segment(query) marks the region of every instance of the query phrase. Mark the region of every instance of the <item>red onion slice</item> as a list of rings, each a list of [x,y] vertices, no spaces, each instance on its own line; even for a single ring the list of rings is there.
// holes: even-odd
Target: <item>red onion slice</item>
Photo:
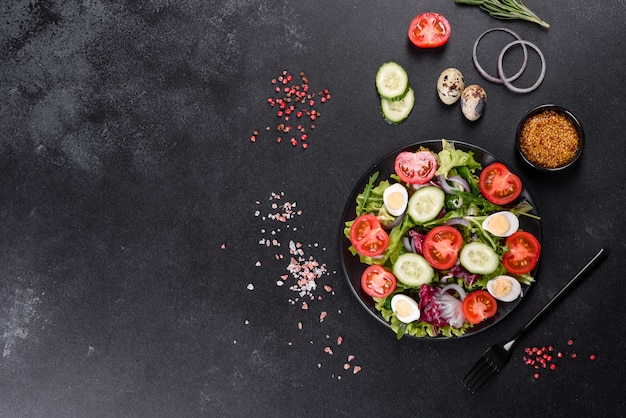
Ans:
[[[498,60],[498,73],[504,85],[511,91],[517,93],[527,93],[532,91],[539,87],[545,77],[546,71],[546,64],[544,56],[540,49],[536,45],[531,42],[523,40],[516,40],[505,46],[500,53]],[[527,88],[519,88],[510,84],[510,79],[507,79],[504,73],[503,66],[503,58],[507,51],[513,46],[518,44],[527,45],[534,49],[540,57],[542,66],[540,74],[535,84]]]
[[[515,37],[517,40],[521,41],[522,39],[518,34],[511,30],[506,28],[491,28],[481,34],[475,42],[473,48],[473,55],[472,53],[473,62],[478,72],[487,80],[496,84],[504,84],[502,78],[503,77],[498,78],[490,75],[482,68],[478,62],[477,51],[478,45],[483,37],[488,33],[495,31],[503,31],[508,33]],[[520,69],[517,73],[506,80],[508,82],[512,82],[521,76],[524,71],[525,71],[528,59],[528,52],[525,44],[522,44],[524,55],[524,60]]]
[[[461,218],[452,218],[444,222],[444,225],[451,226],[456,225],[460,225],[465,227],[469,227],[470,225],[468,220]]]
[[[466,291],[460,286],[456,284],[452,283],[441,288],[441,293],[445,293],[449,290],[455,290],[459,295],[461,302],[465,299],[466,295]]]
[[[462,191],[469,192],[470,190],[470,186],[468,182],[463,178],[459,176],[451,176],[447,179],[449,180],[457,186],[456,188]]]

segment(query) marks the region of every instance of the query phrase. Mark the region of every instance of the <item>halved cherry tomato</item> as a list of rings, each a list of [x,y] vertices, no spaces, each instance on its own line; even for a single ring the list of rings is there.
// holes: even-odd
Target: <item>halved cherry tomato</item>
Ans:
[[[358,217],[351,226],[349,235],[351,243],[359,254],[366,256],[376,256],[382,254],[388,246],[389,240],[388,234],[382,227],[377,217],[371,214],[365,214]]]
[[[433,153],[429,151],[420,151],[416,152],[404,151],[397,155],[394,166],[396,174],[398,175],[403,182],[411,184],[425,184],[433,178],[437,169],[437,162]]]
[[[451,27],[449,21],[441,14],[430,12],[417,15],[410,23],[408,31],[408,35],[411,42],[418,47],[423,48],[432,48],[439,47],[445,44],[449,39],[451,31]]]
[[[484,168],[479,177],[479,188],[484,197],[491,202],[497,205],[505,205],[515,200],[520,194],[522,190],[522,184],[520,178],[509,170],[503,163],[494,163]]]
[[[463,244],[463,239],[460,232],[452,226],[442,225],[444,226],[438,226],[429,231],[425,239],[423,246],[423,255],[433,268],[443,270],[451,268],[457,261],[459,252]]]
[[[527,231],[517,231],[506,239],[505,243],[508,247],[508,251],[502,256],[502,262],[507,271],[513,274],[524,274],[532,271],[538,262],[541,250],[540,244],[536,237]]]
[[[379,265],[370,265],[364,271],[361,278],[361,285],[363,290],[370,296],[377,298],[384,298],[390,295],[395,290],[397,282],[396,278],[392,272]]]
[[[495,315],[497,311],[497,305],[496,300],[488,291],[482,290],[477,290],[469,293],[462,302],[462,310],[467,320],[468,321],[473,324],[477,324]]]

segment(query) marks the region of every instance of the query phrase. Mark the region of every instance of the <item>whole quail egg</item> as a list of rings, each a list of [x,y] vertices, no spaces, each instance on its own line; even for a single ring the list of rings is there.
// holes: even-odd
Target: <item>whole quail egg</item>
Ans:
[[[408,323],[419,320],[420,316],[420,312],[418,304],[414,299],[404,294],[399,293],[394,296],[391,301],[391,305],[392,309],[396,316],[401,322]]]
[[[487,289],[492,296],[497,299],[504,302],[511,302],[518,298],[521,294],[521,286],[519,280],[507,275],[501,275],[493,278],[487,282]]]
[[[394,183],[394,184],[386,188],[383,193],[383,201],[386,208],[389,214],[396,217],[402,215],[405,211],[407,207],[408,201],[408,193],[406,187],[399,183]]]
[[[507,237],[511,235],[519,229],[519,219],[512,213],[508,211],[501,211],[489,215],[483,222],[482,227],[493,235],[499,237]]]
[[[473,84],[464,89],[461,95],[461,110],[466,119],[470,121],[477,121],[484,113],[487,101],[487,96],[485,91],[480,85]]]
[[[440,100],[447,105],[451,105],[455,103],[460,99],[462,91],[464,90],[464,79],[462,74],[457,68],[447,68],[441,73],[437,82],[437,90]]]

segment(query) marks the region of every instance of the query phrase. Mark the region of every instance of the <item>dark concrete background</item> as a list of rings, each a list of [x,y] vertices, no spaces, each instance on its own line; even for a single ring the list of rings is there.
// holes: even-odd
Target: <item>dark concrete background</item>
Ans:
[[[527,1],[527,5],[552,25],[546,30],[528,22],[495,20],[477,8],[458,6],[451,0],[433,2],[237,1],[4,1],[0,5],[0,321],[3,351],[0,361],[0,417],[360,416],[623,416],[626,412],[622,391],[625,380],[624,219],[624,40],[626,13],[624,2]],[[340,270],[340,219],[345,200],[360,176],[383,155],[414,142],[443,138],[467,141],[490,151],[518,171],[537,202],[543,225],[543,262],[533,291],[505,321],[474,337],[447,342],[401,340],[373,320],[354,299]],[[564,175],[533,174],[515,157],[513,140],[517,122],[528,110],[542,103],[556,103],[576,113],[585,127],[588,141],[583,159]],[[485,29],[506,26],[541,48],[547,60],[546,79],[537,91],[521,96],[482,79],[471,64],[472,43]],[[487,346],[509,336],[541,307],[602,246],[612,255],[526,338],[501,376],[473,397],[462,387],[461,377]],[[277,119],[266,98],[276,95],[271,81],[285,70],[308,75],[312,91],[329,89],[332,99],[315,107],[322,114],[309,131],[308,149],[275,142]],[[389,126],[380,118],[373,78],[381,62],[394,60],[406,67],[418,99],[411,117],[401,126]],[[434,89],[439,72],[451,66],[461,69],[468,84],[479,83],[488,91],[487,113],[475,124],[464,121],[459,108],[440,105]],[[419,52],[406,41],[406,28],[413,15],[425,11],[441,12],[452,22],[453,36],[445,48]],[[282,287],[277,284],[288,271],[290,241],[302,243],[305,256],[325,265],[305,311],[291,276]],[[554,371],[533,379],[534,370],[523,363],[523,348],[551,344],[569,354]],[[301,211],[285,223],[270,220],[274,192]],[[501,45],[481,43],[481,61],[494,63]],[[539,66],[532,62],[520,85],[531,84]],[[260,132],[256,143],[249,140],[255,129]],[[274,238],[276,245],[259,245]]]

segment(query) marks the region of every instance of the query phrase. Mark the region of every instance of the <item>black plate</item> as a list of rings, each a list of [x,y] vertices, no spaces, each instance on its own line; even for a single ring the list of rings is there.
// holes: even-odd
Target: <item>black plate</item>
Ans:
[[[340,232],[340,243],[342,268],[353,293],[361,304],[376,320],[390,329],[390,325],[376,309],[373,299],[362,290],[360,283],[362,273],[367,266],[359,261],[358,256],[353,256],[348,249],[351,245],[349,239],[344,236],[344,223],[356,219],[356,198],[363,190],[367,184],[371,175],[377,171],[380,172],[379,181],[389,178],[394,172],[394,164],[397,154],[403,151],[417,151],[421,146],[438,153],[442,148],[442,140],[435,140],[416,143],[393,152],[382,158],[362,176],[355,186],[347,201],[343,214]],[[449,338],[441,336],[433,337],[414,337],[408,334],[404,337],[418,338],[441,339],[447,340],[461,338],[473,335],[494,325],[500,321],[514,309],[528,292],[530,286],[522,285],[522,296],[515,301],[507,303],[499,303],[496,315],[469,329],[462,336]],[[472,151],[475,159],[484,167],[495,162],[503,162],[490,153],[480,148],[470,144],[458,141],[448,140],[455,148],[465,151]],[[531,233],[542,243],[540,221],[524,216],[520,216],[520,228]],[[524,186],[520,198],[529,202],[534,208],[531,213],[537,215],[536,206],[528,189]],[[538,266],[531,273],[536,280]]]

